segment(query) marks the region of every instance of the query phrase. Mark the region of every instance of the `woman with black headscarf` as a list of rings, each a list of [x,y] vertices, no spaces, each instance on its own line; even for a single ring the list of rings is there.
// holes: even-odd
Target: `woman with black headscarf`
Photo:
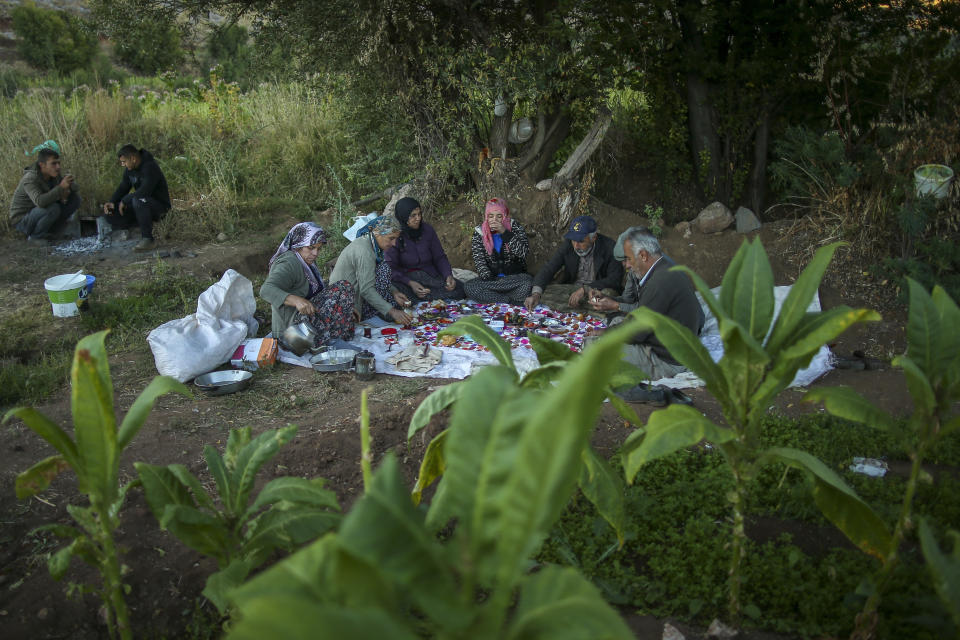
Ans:
[[[463,283],[453,277],[450,263],[432,226],[423,221],[421,205],[415,198],[405,197],[396,202],[394,215],[401,224],[402,230],[396,246],[386,251],[386,259],[392,269],[393,284],[413,300],[432,300],[436,299],[457,300],[464,298]]]

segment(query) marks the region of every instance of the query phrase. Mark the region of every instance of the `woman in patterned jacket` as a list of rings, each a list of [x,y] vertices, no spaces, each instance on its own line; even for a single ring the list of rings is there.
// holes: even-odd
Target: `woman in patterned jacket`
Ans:
[[[472,254],[478,277],[465,283],[466,296],[478,302],[507,302],[517,305],[521,305],[531,289],[532,277],[526,270],[526,258],[529,248],[527,236],[521,224],[512,220],[506,203],[501,198],[493,198],[486,203],[483,224],[475,229],[471,244]]]

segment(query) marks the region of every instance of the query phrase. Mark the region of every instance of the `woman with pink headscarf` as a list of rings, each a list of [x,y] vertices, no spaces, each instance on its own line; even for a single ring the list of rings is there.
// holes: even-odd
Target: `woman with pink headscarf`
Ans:
[[[507,302],[520,305],[531,291],[532,276],[526,272],[526,258],[529,248],[527,236],[521,224],[511,219],[509,209],[503,199],[493,198],[486,203],[483,224],[475,229],[472,238],[471,247],[478,278],[466,282],[464,287],[467,297],[478,302]]]

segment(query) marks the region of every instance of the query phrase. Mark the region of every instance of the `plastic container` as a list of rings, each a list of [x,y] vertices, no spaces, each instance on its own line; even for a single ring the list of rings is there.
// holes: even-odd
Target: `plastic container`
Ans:
[[[88,290],[87,286],[88,280],[84,274],[64,274],[49,278],[43,283],[52,306],[52,312],[55,317],[71,317],[79,314],[79,309],[77,304],[81,297],[81,291]]]
[[[924,164],[916,168],[914,172],[916,196],[930,196],[940,199],[948,197],[954,175],[953,170],[948,166],[937,164]]]

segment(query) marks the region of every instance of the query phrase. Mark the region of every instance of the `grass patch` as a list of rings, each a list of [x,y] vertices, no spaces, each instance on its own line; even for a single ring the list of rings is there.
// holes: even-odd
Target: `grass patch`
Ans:
[[[618,550],[614,533],[586,499],[577,495],[546,542],[540,560],[578,566],[603,592],[610,601],[654,616],[673,616],[703,625],[726,614],[730,526],[725,493],[733,486],[730,475],[717,449],[683,450],[643,467],[626,493],[628,528],[625,546]],[[798,471],[768,468],[754,480],[747,516],[748,532],[754,533],[745,555],[743,596],[747,626],[806,636],[847,636],[863,600],[857,591],[862,579],[877,569],[875,561],[848,545],[842,535],[825,520],[814,506],[807,478]],[[882,457],[894,464],[906,455],[880,432],[823,414],[798,419],[770,416],[764,426],[764,445],[792,446],[812,452],[838,473],[892,525],[905,488],[905,479],[893,473],[878,479],[852,473],[848,468],[854,456]],[[945,613],[935,595],[915,539],[908,535],[906,554],[881,607],[880,637],[943,638]],[[960,529],[960,434],[955,434],[939,449],[937,463],[949,468],[918,488],[915,511],[927,517],[940,536],[946,529]],[[617,458],[611,462],[622,475]],[[758,539],[761,531],[774,537]]]

